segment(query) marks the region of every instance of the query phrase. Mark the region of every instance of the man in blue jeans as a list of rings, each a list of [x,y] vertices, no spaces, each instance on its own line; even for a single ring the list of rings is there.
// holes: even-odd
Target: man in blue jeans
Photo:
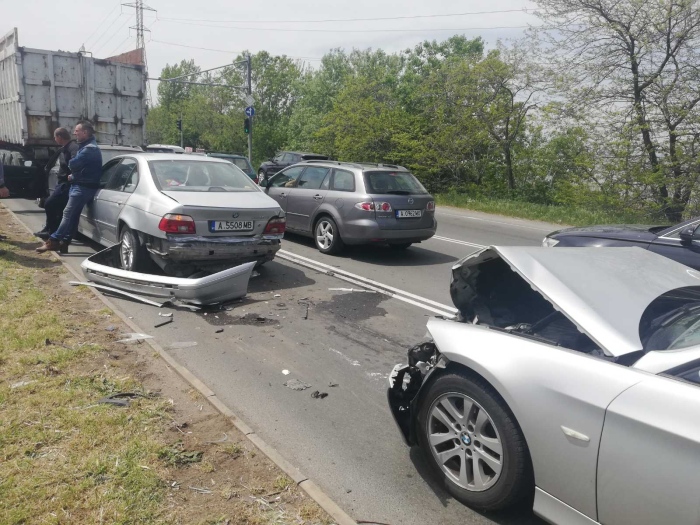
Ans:
[[[101,152],[96,143],[93,124],[86,120],[82,120],[76,126],[74,131],[79,147],[78,152],[69,162],[71,173],[67,179],[71,186],[69,192],[69,199],[63,213],[63,217],[58,228],[47,240],[43,245],[36,249],[37,252],[56,251],[66,253],[71,240],[72,234],[76,231],[83,207],[92,200],[99,188],[99,184],[102,172],[102,157]]]

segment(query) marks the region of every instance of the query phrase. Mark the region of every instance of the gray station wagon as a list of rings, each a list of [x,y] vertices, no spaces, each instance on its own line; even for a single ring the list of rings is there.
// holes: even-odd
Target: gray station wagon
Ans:
[[[412,244],[427,240],[435,234],[437,224],[434,216],[435,200],[407,168],[395,165],[354,163],[323,160],[309,160],[289,167],[273,176],[266,184],[266,192],[279,203],[287,218],[287,230],[314,238],[317,248],[323,253],[335,254],[341,251],[344,245],[384,243],[395,249],[406,249]]]

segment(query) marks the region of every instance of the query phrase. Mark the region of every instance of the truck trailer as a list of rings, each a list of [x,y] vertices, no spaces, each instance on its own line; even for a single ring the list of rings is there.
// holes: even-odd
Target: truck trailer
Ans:
[[[21,47],[18,41],[18,30],[15,28],[0,40],[0,160],[4,165],[6,183],[12,195],[22,195],[31,198],[41,197],[46,190],[46,179],[58,149],[53,138],[54,129],[65,126],[71,133],[78,120],[88,119],[95,125],[97,143],[109,145],[144,146],[146,106],[146,71],[144,66],[119,62],[115,59],[97,59],[84,52],[52,51]]]

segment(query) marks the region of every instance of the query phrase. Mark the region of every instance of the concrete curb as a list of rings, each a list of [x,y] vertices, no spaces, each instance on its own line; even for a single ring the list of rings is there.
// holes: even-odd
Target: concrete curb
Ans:
[[[207,399],[214,408],[230,420],[235,427],[255,446],[298,485],[301,489],[333,518],[338,525],[357,525],[357,522],[344,511],[321,489],[260,437],[228,407],[198,378],[186,368],[181,365],[163,348],[151,338],[144,341],[149,344],[169,366],[194,388]],[[96,289],[88,287],[90,291],[123,321],[134,333],[147,333],[118,309],[115,304]],[[84,276],[72,268],[55,252],[50,252],[51,257],[62,264],[65,269],[79,281],[85,282]],[[31,229],[10,209],[3,206],[12,216],[16,221],[20,223],[29,234],[33,235]]]

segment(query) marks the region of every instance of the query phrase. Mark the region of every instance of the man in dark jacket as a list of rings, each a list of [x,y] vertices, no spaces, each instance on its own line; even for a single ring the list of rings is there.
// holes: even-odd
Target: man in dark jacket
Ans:
[[[73,234],[77,229],[78,224],[83,207],[92,200],[99,188],[99,184],[102,173],[102,157],[101,152],[96,143],[93,124],[86,120],[82,120],[76,125],[74,132],[79,146],[78,153],[68,163],[71,173],[67,179],[71,183],[68,202],[64,210],[62,219],[58,228],[36,252],[42,253],[51,250],[66,253]]]
[[[79,147],[75,140],[71,140],[70,133],[63,127],[55,129],[54,138],[57,144],[62,146],[58,157],[59,165],[59,170],[57,176],[57,183],[51,195],[46,200],[44,205],[46,216],[46,224],[42,230],[34,233],[36,236],[44,240],[48,240],[48,237],[57,230],[60,224],[69,196],[70,183],[68,181],[68,177],[71,173],[69,166],[69,161],[77,155]]]

